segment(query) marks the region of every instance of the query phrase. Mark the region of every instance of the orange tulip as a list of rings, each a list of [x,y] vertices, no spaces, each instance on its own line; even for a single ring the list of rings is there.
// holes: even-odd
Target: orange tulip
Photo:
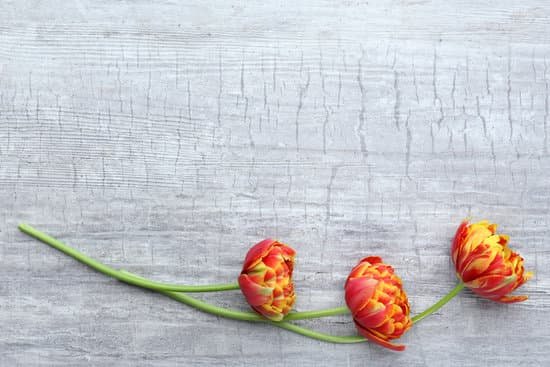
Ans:
[[[471,224],[464,220],[457,230],[452,246],[452,258],[455,265],[458,278],[475,293],[483,297],[494,301],[506,303],[520,302],[526,300],[528,296],[510,296],[509,294],[519,287],[532,277],[532,272],[524,272],[523,259],[519,254],[511,250],[508,246],[509,239],[507,235],[496,234],[497,225],[486,221]]]
[[[368,339],[380,345],[393,350],[400,351],[404,350],[405,346],[391,343],[388,341],[400,337],[411,327],[412,323],[409,317],[409,306],[407,296],[402,286],[402,281],[395,273],[391,266],[383,263],[381,257],[368,257],[361,260],[357,266],[353,268],[347,279],[345,286],[345,297],[347,305],[350,310],[359,333]]]
[[[291,309],[295,301],[294,287],[292,281],[292,274],[294,262],[295,252],[291,247],[272,239],[267,239],[260,242],[251,248],[247,254],[243,265],[243,269],[238,280],[241,290],[247,301],[256,312],[273,321],[280,321]]]

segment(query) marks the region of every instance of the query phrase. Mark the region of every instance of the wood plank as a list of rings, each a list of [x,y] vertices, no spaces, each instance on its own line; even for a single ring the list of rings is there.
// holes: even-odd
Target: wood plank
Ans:
[[[549,238],[550,211],[549,98],[549,7],[544,0],[519,5],[509,1],[492,2],[458,1],[442,4],[420,1],[381,2],[313,1],[296,4],[171,2],[97,3],[82,1],[60,6],[21,0],[15,4],[0,4],[0,197],[0,326],[0,365],[228,365],[268,364],[341,366],[406,364],[410,366],[550,365]],[[325,344],[269,327],[219,319],[191,310],[171,300],[116,283],[16,231],[18,222],[29,222],[98,259],[161,280],[202,284],[235,280],[248,247],[266,237],[276,237],[298,249],[296,280],[299,310],[341,305],[345,275],[362,256],[381,255],[403,277],[414,314],[424,309],[452,288],[455,282],[448,246],[458,224],[466,216],[497,221],[536,276],[520,291],[531,298],[523,304],[504,306],[481,300],[467,291],[403,337],[407,352],[394,354],[371,344],[346,346]],[[356,333],[347,317],[303,322],[313,328],[343,335]],[[203,296],[219,305],[247,308],[239,292]]]

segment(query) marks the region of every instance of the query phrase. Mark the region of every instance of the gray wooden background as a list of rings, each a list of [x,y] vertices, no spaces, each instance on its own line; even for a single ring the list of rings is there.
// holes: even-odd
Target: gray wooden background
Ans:
[[[211,1],[53,2],[26,0],[0,3],[0,366],[154,365],[421,366],[550,365],[550,332],[550,162],[549,121],[550,7],[547,1],[314,1],[279,3]],[[160,280],[198,284],[235,280],[248,247],[269,235],[292,245],[299,252],[295,275],[299,310],[343,305],[343,282],[350,268],[364,255],[382,255],[404,280],[414,314],[426,308],[455,285],[448,247],[457,225],[465,216],[496,221],[536,276],[520,291],[531,296],[527,303],[505,306],[482,300],[465,291],[437,314],[414,327],[401,340],[409,349],[396,354],[369,343],[343,346],[314,341],[272,327],[227,320],[200,313],[164,297],[126,286],[92,271],[16,230],[18,222],[27,222],[106,262]],[[301,323],[334,334],[350,335],[356,332],[347,316]],[[201,297],[220,305],[248,309],[238,291]]]

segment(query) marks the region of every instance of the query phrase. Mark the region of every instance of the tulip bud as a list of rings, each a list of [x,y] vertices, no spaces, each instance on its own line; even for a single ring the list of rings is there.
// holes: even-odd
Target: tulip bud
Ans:
[[[475,293],[483,297],[494,301],[506,303],[520,302],[526,300],[528,296],[510,296],[509,294],[523,284],[532,277],[532,272],[524,272],[523,259],[519,254],[513,251],[507,246],[510,238],[506,235],[496,234],[497,225],[486,221],[470,224],[464,220],[457,230],[452,246],[452,257],[458,278]]]
[[[412,323],[409,317],[409,306],[407,296],[403,289],[401,280],[395,273],[391,266],[383,263],[381,257],[368,257],[361,260],[357,266],[353,268],[347,279],[345,286],[345,297],[347,305],[350,310],[359,333],[366,338],[380,345],[393,350],[400,351],[404,350],[405,346],[391,343],[388,341],[400,337],[411,327]]]
[[[248,252],[243,265],[243,269],[238,280],[241,290],[247,301],[256,312],[273,321],[280,321],[291,309],[295,301],[294,287],[292,281],[292,274],[294,262],[295,252],[291,247],[272,239],[266,239],[253,246]]]

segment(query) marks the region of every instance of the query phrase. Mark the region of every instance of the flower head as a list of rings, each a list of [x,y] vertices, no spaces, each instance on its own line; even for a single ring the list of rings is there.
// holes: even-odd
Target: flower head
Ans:
[[[253,246],[248,252],[246,256],[241,274],[238,280],[241,290],[247,301],[256,312],[273,321],[280,321],[291,309],[295,301],[294,287],[292,281],[292,274],[294,262],[295,252],[291,247],[272,239],[266,239]]]
[[[519,287],[532,277],[532,272],[524,272],[523,259],[519,254],[508,248],[509,236],[496,233],[497,225],[486,221],[482,221],[471,224],[467,221],[463,221],[457,231],[452,246],[452,257],[458,278],[475,293],[483,297],[494,301],[508,303],[525,301],[528,296],[510,296],[509,294]]]
[[[407,296],[402,287],[401,279],[395,274],[392,267],[382,262],[381,257],[368,257],[361,260],[357,266],[353,268],[347,279],[345,286],[345,297],[347,305],[350,310],[359,333],[371,341],[390,349],[400,351],[405,349],[405,345],[397,345],[389,342],[389,340],[399,338],[411,327],[412,323],[409,317],[409,306]]]

